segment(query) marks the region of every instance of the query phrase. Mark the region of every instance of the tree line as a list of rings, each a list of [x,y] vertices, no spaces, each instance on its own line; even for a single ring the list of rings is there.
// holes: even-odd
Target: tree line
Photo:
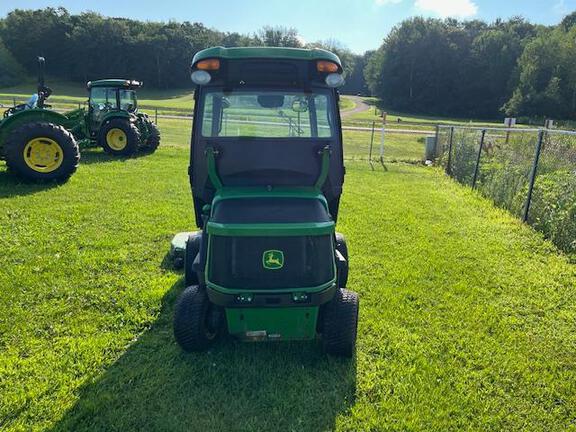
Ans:
[[[0,86],[16,85],[27,75],[35,75],[37,55],[47,57],[49,75],[60,79],[81,82],[104,77],[124,77],[143,80],[149,88],[190,88],[189,69],[190,60],[197,51],[212,46],[261,46],[322,47],[336,52],[342,60],[346,76],[345,93],[371,94],[378,97],[387,109],[425,114],[483,118],[492,118],[505,115],[565,119],[576,119],[576,13],[569,15],[557,26],[535,25],[519,17],[490,23],[476,20],[469,21],[411,18],[394,27],[377,50],[357,55],[335,40],[305,43],[294,28],[265,26],[252,34],[219,31],[195,22],[145,22],[131,19],[107,17],[91,12],[73,15],[63,8],[46,8],[37,10],[14,10],[0,21]]]
[[[382,99],[386,107],[406,112],[481,118],[493,118],[504,115],[537,118],[576,119],[576,13],[572,13],[556,26],[534,25],[519,17],[492,22],[427,19],[419,17],[407,20],[395,27],[385,39],[381,47],[372,54],[365,69],[365,78],[372,93]]]
[[[246,35],[233,32],[223,32],[209,28],[200,23],[182,22],[144,22],[132,19],[105,17],[92,11],[75,15],[71,14],[64,8],[47,8],[38,10],[14,10],[0,21],[0,86],[14,85],[23,79],[23,69],[33,76],[36,70],[36,56],[46,56],[49,76],[77,82],[83,82],[104,77],[123,77],[141,79],[150,88],[190,88],[189,67],[193,54],[205,48],[218,45],[227,47],[242,46],[321,47],[333,50],[342,57],[349,76],[354,69],[355,56],[336,41],[323,41],[304,43],[296,30],[291,28],[266,26],[252,34]],[[354,79],[348,85],[348,91],[362,91],[353,88]],[[364,83],[360,70],[358,84]]]

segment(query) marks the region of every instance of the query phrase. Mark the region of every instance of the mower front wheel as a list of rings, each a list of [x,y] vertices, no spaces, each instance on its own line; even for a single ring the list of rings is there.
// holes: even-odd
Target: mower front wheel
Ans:
[[[184,263],[185,282],[186,286],[197,285],[199,284],[198,274],[194,270],[193,264],[200,250],[200,244],[202,239],[201,232],[194,232],[189,235],[186,245]]]
[[[334,297],[324,308],[323,314],[322,337],[323,346],[326,353],[336,356],[347,357],[352,357],[355,351],[357,334],[358,317],[359,307],[359,299],[357,293],[345,289],[339,288]]]
[[[222,325],[222,311],[210,302],[204,289],[197,285],[188,287],[182,292],[177,301],[175,309],[174,322],[174,335],[177,342],[185,352],[196,352],[208,349],[215,341],[221,333]]]

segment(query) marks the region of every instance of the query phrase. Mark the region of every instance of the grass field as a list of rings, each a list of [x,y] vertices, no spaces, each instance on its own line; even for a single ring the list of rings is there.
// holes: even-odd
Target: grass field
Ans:
[[[418,115],[390,110],[385,110],[387,113],[387,123],[389,127],[405,128],[410,129],[421,129],[432,128],[439,124],[462,125],[467,125],[479,127],[504,127],[503,121],[490,121],[473,119],[453,118],[434,116]],[[381,122],[381,109],[377,107],[377,98],[368,97],[363,100],[372,107],[370,110],[365,111],[351,115],[347,119],[348,122],[361,123],[365,123],[374,121]]]
[[[164,145],[152,156],[116,161],[99,151],[85,151],[78,173],[65,185],[50,187],[19,183],[0,166],[0,369],[0,430],[5,431],[233,431],[296,431],[339,430],[345,431],[576,430],[576,308],[576,267],[532,230],[432,168],[390,163],[387,170],[371,170],[366,162],[349,161],[338,229],[347,235],[351,256],[349,287],[360,293],[361,308],[357,357],[350,361],[334,359],[321,353],[316,343],[245,344],[227,338],[205,354],[183,354],[172,339],[171,320],[175,297],[183,289],[182,274],[172,271],[165,257],[173,233],[194,228],[186,167],[189,130],[179,123],[161,123]],[[347,149],[362,139],[347,134]]]

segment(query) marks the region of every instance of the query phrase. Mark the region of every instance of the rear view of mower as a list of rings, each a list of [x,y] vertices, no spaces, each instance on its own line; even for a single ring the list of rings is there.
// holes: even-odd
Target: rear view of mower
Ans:
[[[200,51],[193,59],[192,78],[196,84],[190,167],[189,172],[198,232],[177,234],[172,243],[172,256],[184,266],[186,287],[175,305],[174,332],[177,343],[186,351],[204,351],[224,332],[248,341],[309,340],[320,339],[326,352],[333,355],[349,357],[355,353],[359,305],[358,294],[347,289],[348,269],[348,251],[344,237],[335,231],[344,176],[342,139],[337,87],[343,83],[341,63],[337,56],[327,51],[278,48],[216,48]]]

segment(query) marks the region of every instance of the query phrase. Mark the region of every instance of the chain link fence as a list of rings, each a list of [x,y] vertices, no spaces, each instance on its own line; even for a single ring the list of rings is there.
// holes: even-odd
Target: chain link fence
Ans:
[[[485,196],[489,197],[499,206],[504,208],[539,230],[572,258],[576,260],[576,132],[570,131],[543,129],[515,129],[481,128],[454,126],[437,126],[437,158],[448,174],[461,183],[478,190]]]

